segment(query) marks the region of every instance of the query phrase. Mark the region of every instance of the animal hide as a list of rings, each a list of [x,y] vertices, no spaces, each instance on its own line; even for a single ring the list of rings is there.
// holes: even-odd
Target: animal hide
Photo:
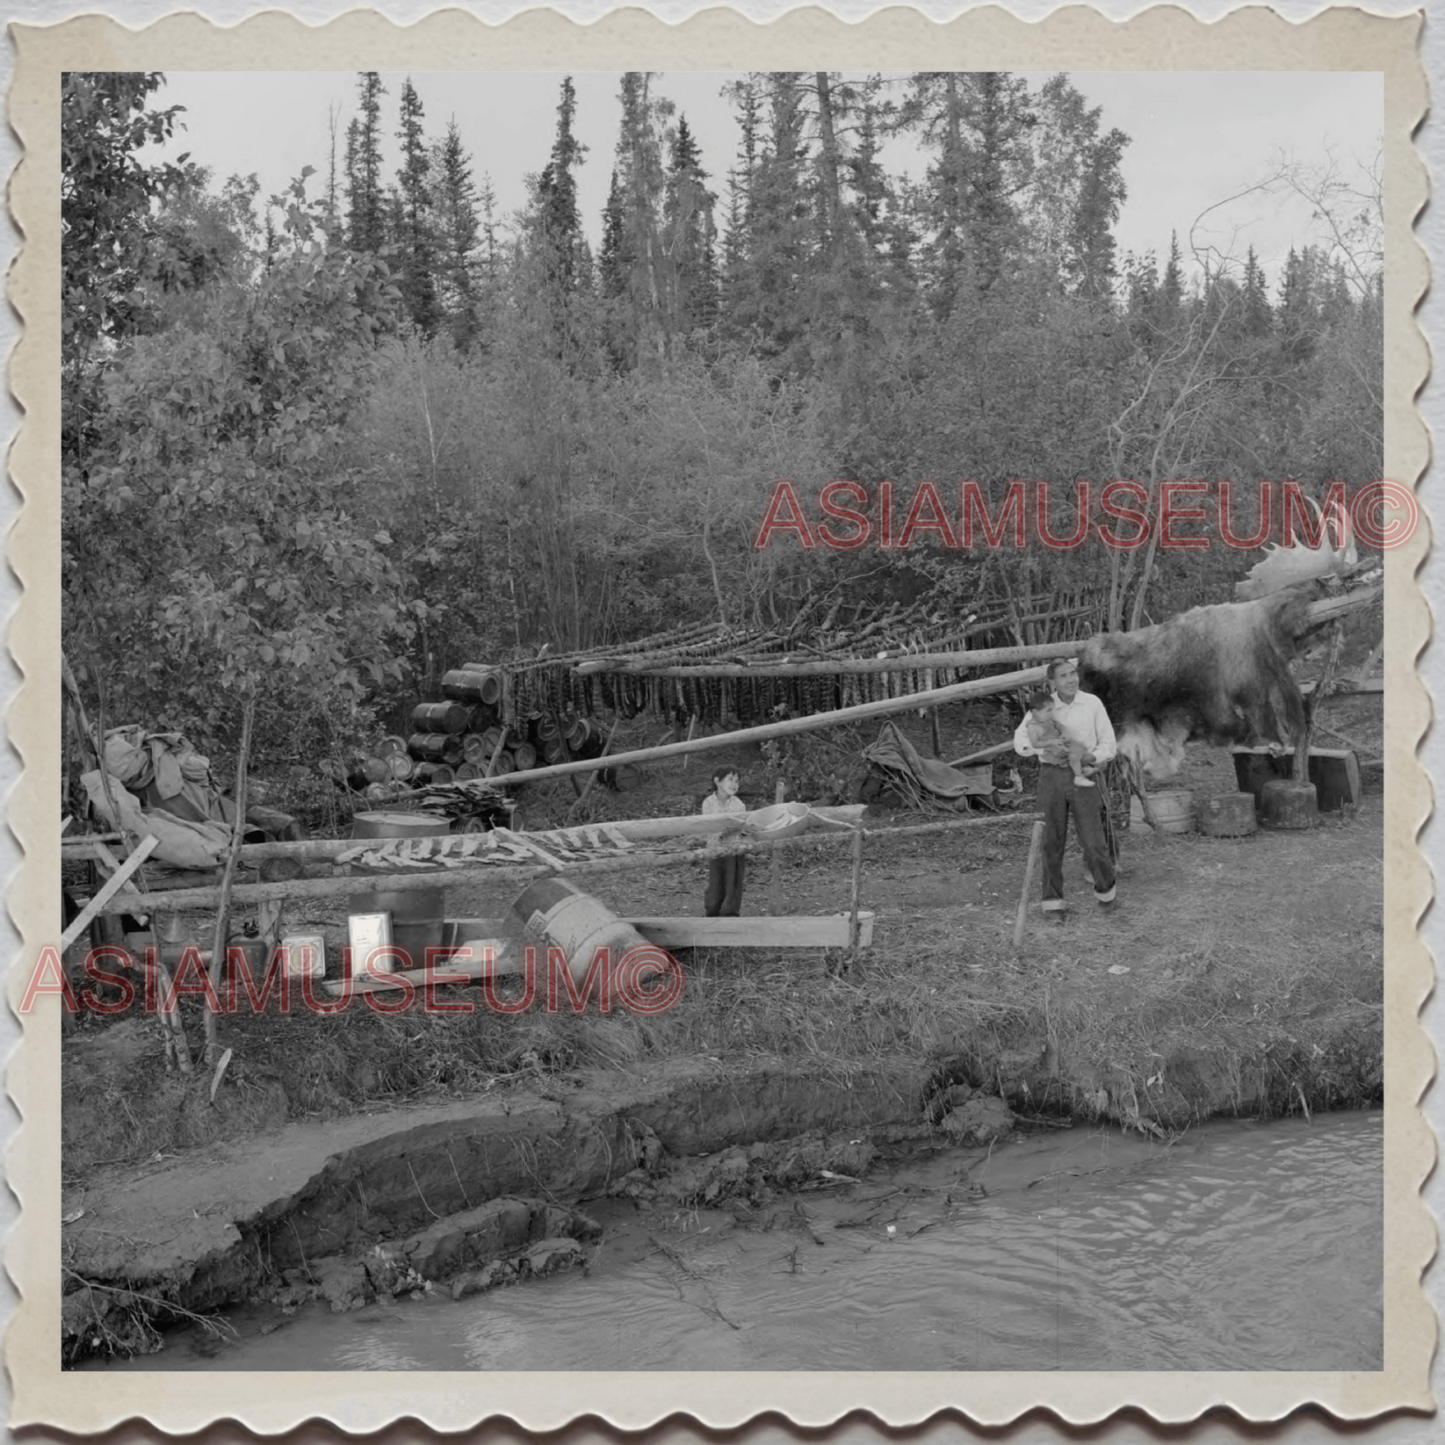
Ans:
[[[1121,756],[1156,778],[1168,778],[1182,766],[1184,743],[1193,738],[1218,743],[1278,742],[1291,747],[1305,728],[1304,700],[1289,670],[1288,661],[1309,624],[1309,589],[1293,589],[1254,601],[1195,608],[1161,624],[1127,633],[1103,633],[1084,642],[1078,654],[1081,686],[1101,698],[1115,726]]]

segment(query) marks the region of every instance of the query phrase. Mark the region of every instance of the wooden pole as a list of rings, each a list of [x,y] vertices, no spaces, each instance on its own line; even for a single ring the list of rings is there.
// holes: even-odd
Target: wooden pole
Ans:
[[[848,959],[850,968],[856,962],[859,942],[859,917],[864,831],[861,826],[855,830],[852,842],[852,865],[850,889],[850,907],[848,937]]]
[[[211,985],[219,997],[224,963],[224,948],[229,922],[229,908],[235,870],[246,827],[245,817],[249,752],[256,704],[253,695],[247,697],[243,706],[242,727],[233,792],[234,816],[232,836],[221,881],[210,970]],[[217,1017],[207,1001],[204,1018],[204,1058],[207,1065],[216,1065],[219,1054]]]
[[[1042,665],[916,693],[694,739],[686,742],[636,750],[615,755],[605,764],[596,759],[581,760],[510,774],[494,781],[501,786],[539,781],[607,766],[655,761],[664,758],[750,744],[771,738],[806,733],[874,717],[882,717],[955,700],[980,697],[1027,686],[1043,679],[1047,669]]]
[[[690,714],[686,739],[685,741],[689,743],[693,740],[697,719],[697,714]],[[681,768],[684,773],[687,769],[690,761],[690,756],[684,756]]]
[[[770,859],[768,902],[769,913],[773,916],[777,916],[780,910],[779,901],[779,857],[775,850]],[[781,778],[775,785],[775,805],[781,805],[785,800],[786,784]]]
[[[497,745],[489,761],[483,779],[491,779],[500,756],[506,745],[508,734],[508,727],[503,725]]]
[[[129,911],[125,910],[108,910],[106,906],[115,895],[121,891],[128,880],[157,845],[158,840],[153,836],[147,836],[119,866],[62,935],[60,949],[62,954],[88,926],[95,916],[111,911]]]
[[[1018,906],[1013,934],[1013,945],[1015,949],[1022,946],[1027,921],[1029,904],[1039,856],[1045,831],[1045,824],[1041,821],[1036,821],[1033,826],[1022,889]]]
[[[617,657],[587,659],[576,664],[573,671],[582,676],[605,672],[666,677],[777,677],[906,672],[938,668],[968,669],[1004,664],[1053,659],[1077,651],[1079,643],[1060,642],[968,651],[900,654],[883,657],[842,657],[808,662],[659,665]],[[1311,626],[1373,601],[1381,592],[1380,586],[1362,588],[1311,604],[1308,615]],[[1046,613],[1019,621],[1038,621],[1058,614]]]
[[[387,892],[494,883],[523,884],[546,876],[582,876],[707,863],[710,855],[702,850],[663,852],[639,850],[619,857],[567,864],[563,869],[534,868],[526,864],[494,865],[483,868],[446,869],[365,875],[367,889]],[[232,891],[233,902],[253,903],[273,899],[322,899],[356,892],[358,876],[348,873],[328,878],[287,880],[235,886]],[[220,889],[209,886],[147,893],[120,891],[99,913],[143,912],[160,907],[170,910],[199,909],[216,906]],[[1027,813],[1006,813],[883,830],[876,837],[908,837],[969,828],[992,827],[1027,821]],[[730,852],[747,855],[764,854],[775,848],[826,846],[840,842],[846,833],[842,827],[770,841],[759,839],[730,843]]]
[[[580,793],[569,811],[576,810],[586,798],[599,774],[595,771],[588,775],[587,779]],[[619,716],[614,721],[611,729],[603,747],[599,761],[606,758],[610,750],[621,721]]]

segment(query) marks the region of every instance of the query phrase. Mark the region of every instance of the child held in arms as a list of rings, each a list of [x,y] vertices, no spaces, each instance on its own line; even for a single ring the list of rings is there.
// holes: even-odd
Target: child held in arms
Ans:
[[[711,860],[704,902],[705,917],[739,916],[744,883],[745,858],[742,854],[717,857]],[[740,776],[736,768],[721,767],[712,774],[713,790],[703,800],[701,810],[703,815],[721,814],[736,815],[739,822],[747,810],[738,795]]]
[[[1096,786],[1091,777],[1094,769],[1083,764],[1082,756],[1086,750],[1083,745],[1068,740],[1053,715],[1054,695],[1046,688],[1039,688],[1027,694],[1026,703],[1028,710],[1027,725],[1029,741],[1046,762],[1066,762],[1072,771],[1074,786],[1092,788]]]

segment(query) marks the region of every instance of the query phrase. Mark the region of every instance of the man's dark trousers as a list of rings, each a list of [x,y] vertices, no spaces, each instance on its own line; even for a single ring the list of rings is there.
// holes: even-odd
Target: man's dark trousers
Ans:
[[[1039,777],[1038,803],[1045,825],[1043,848],[1043,910],[1051,911],[1063,909],[1063,863],[1069,814],[1072,809],[1088,872],[1093,878],[1095,897],[1102,903],[1111,903],[1115,896],[1115,872],[1110,853],[1104,819],[1104,788],[1101,781],[1092,788],[1077,787],[1069,766],[1041,764]]]

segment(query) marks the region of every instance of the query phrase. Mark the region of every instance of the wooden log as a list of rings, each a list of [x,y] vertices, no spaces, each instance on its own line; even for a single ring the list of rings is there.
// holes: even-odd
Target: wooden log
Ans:
[[[1263,826],[1283,830],[1304,830],[1314,827],[1318,820],[1318,812],[1316,790],[1311,782],[1280,778],[1271,780],[1263,786],[1261,802],[1261,822]]]
[[[626,763],[645,763],[664,758],[755,743],[776,737],[802,734],[868,718],[886,716],[951,701],[991,695],[1027,686],[1043,679],[1047,670],[1043,665],[926,691],[877,701],[677,743],[613,754],[609,760],[589,759],[568,762],[510,775],[500,782],[505,785],[533,782]]]
[[[850,934],[855,920],[847,913],[821,916],[791,915],[724,918],[680,917],[642,917],[622,919],[650,942],[665,948],[729,947],[760,948],[850,948]],[[871,910],[859,910],[856,919],[857,947],[871,947],[875,917]]]
[[[494,882],[511,884],[557,874],[557,870],[519,864],[460,869],[442,869],[366,875],[368,888],[379,891],[404,891]],[[236,903],[325,898],[355,892],[358,879],[348,871],[337,876],[235,886],[232,893]],[[568,864],[560,871],[568,877],[671,867],[706,865],[712,855],[701,849],[682,852],[658,852],[642,850],[612,858]],[[160,905],[170,910],[197,909],[214,906],[220,896],[216,887],[206,886],[151,894],[122,890],[99,913],[145,912]],[[968,828],[991,827],[1029,821],[1029,814],[1006,813],[882,830],[876,835],[885,839],[909,837]],[[730,842],[727,851],[744,855],[764,854],[776,848],[829,846],[849,836],[844,829],[829,829],[770,841],[759,838]]]
[[[1013,933],[1013,945],[1016,949],[1022,946],[1027,921],[1029,904],[1045,831],[1045,824],[1041,821],[1035,821],[1033,826],[1023,882]]]
[[[779,856],[775,851],[770,859],[770,866],[768,890],[768,912],[775,916],[780,912],[779,897]],[[785,800],[786,784],[780,778],[775,787],[774,805],[781,805]]]
[[[1216,837],[1235,837],[1249,835],[1256,830],[1255,798],[1248,790],[1209,797],[1197,808],[1196,819],[1200,833]]]

